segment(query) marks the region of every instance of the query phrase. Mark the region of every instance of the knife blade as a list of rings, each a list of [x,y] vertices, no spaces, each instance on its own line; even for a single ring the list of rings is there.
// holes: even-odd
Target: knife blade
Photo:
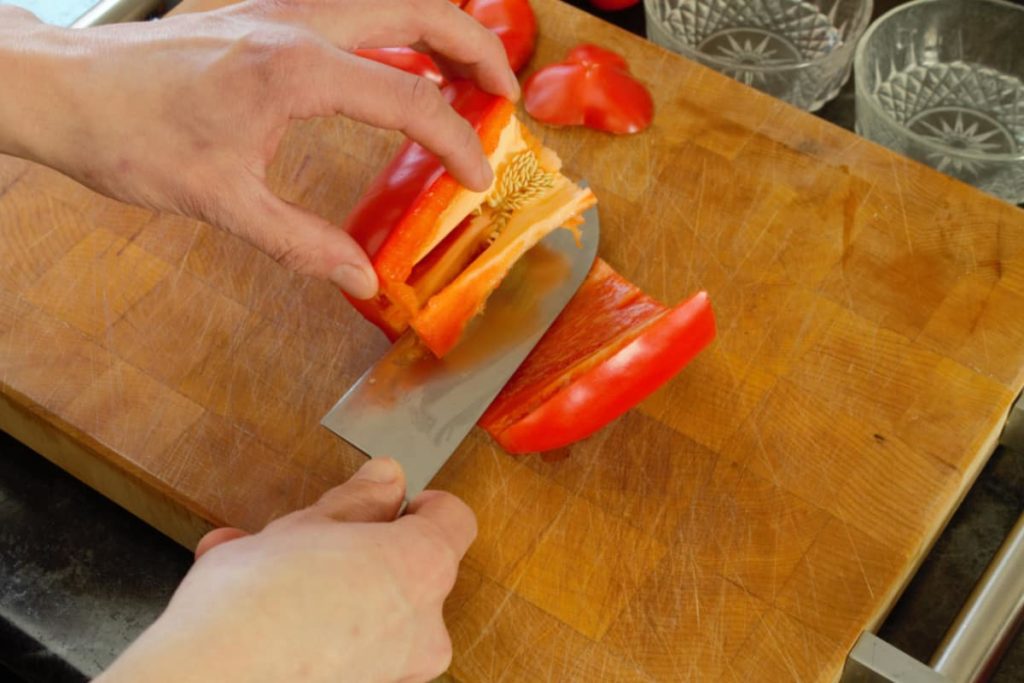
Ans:
[[[555,229],[520,259],[488,300],[485,312],[470,323],[460,343],[442,359],[436,358],[410,331],[405,334],[360,378],[324,417],[321,424],[372,458],[385,456],[396,459],[405,469],[408,501],[423,490],[445,463],[582,284],[595,259],[600,232],[596,206],[585,212],[579,245],[569,230]]]

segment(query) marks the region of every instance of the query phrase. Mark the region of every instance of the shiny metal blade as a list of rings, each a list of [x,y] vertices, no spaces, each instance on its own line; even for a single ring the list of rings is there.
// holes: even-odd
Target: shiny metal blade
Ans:
[[[584,280],[596,256],[600,228],[595,207],[585,213],[580,247],[569,230],[559,229],[550,234],[519,260],[489,300],[484,314],[471,323],[459,345],[443,359],[437,359],[408,331],[340,400],[321,421],[323,425],[371,457],[384,456],[395,458],[405,467],[408,500],[424,489],[465,437],[487,407],[551,325]]]

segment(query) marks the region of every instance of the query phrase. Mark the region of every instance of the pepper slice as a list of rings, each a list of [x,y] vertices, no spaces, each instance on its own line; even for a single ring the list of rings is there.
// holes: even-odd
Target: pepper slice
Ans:
[[[649,297],[598,259],[579,291],[478,422],[509,453],[543,452],[578,442],[625,413],[683,369],[715,337],[715,321],[707,294],[702,292],[671,309]]]
[[[437,356],[443,356],[456,344],[469,321],[479,312],[516,260],[553,229],[574,224],[580,214],[596,201],[591,190],[581,188],[561,174],[558,157],[535,140],[515,117],[511,102],[484,92],[468,81],[458,81],[443,89],[453,107],[473,124],[495,173],[495,181],[485,193],[472,192],[458,184],[443,168],[439,160],[417,144],[406,143],[395,158],[371,184],[366,194],[349,216],[344,227],[370,256],[380,281],[380,293],[374,299],[352,302],[361,312],[394,339],[410,325]]]
[[[517,73],[527,64],[535,49],[537,34],[537,23],[535,15],[528,0],[470,0],[463,5],[463,9],[480,23],[498,35],[504,45],[511,68]]]
[[[571,49],[563,62],[552,64],[540,69],[528,78],[523,88],[524,105],[528,113],[539,121],[553,125],[581,125],[616,134],[631,134],[647,129],[653,118],[653,100],[645,86],[631,76],[627,62],[618,54],[595,45],[583,44]]]

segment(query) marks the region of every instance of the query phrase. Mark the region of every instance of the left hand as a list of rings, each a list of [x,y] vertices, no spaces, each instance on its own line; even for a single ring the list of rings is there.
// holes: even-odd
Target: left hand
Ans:
[[[424,79],[351,54],[354,48],[421,44],[443,58],[442,62],[494,93],[516,98],[519,89],[499,39],[447,0],[250,0],[221,10],[177,16],[162,20],[71,31],[45,25],[17,8],[0,7],[0,87],[18,96],[0,99],[0,149],[54,167],[97,191],[127,202],[201,219],[237,234],[295,271],[331,280],[359,299],[376,293],[376,276],[363,250],[336,225],[274,195],[266,185],[266,172],[290,120],[339,114],[380,127],[400,130],[438,155],[457,180],[474,189],[486,189],[493,176],[473,128],[453,110],[434,85]]]

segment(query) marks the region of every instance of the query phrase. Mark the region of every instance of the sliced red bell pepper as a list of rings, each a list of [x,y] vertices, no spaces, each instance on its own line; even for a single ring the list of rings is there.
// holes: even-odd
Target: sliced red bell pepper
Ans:
[[[359,202],[347,217],[343,227],[370,256],[380,280],[380,294],[369,300],[349,299],[360,312],[394,339],[406,329],[415,306],[409,299],[415,297],[406,283],[420,254],[434,237],[438,218],[463,188],[445,169],[437,157],[418,144],[407,141],[396,156],[371,183]],[[472,124],[480,137],[485,154],[490,154],[497,146],[500,133],[513,114],[514,108],[511,102],[478,89],[469,81],[457,81],[446,86],[442,91],[455,110]]]
[[[598,259],[578,293],[486,412],[479,422],[507,451],[517,453],[555,449],[583,438],[620,416],[680,371],[714,337],[714,319],[706,294],[701,293],[672,309],[649,297]],[[461,282],[471,269],[459,272],[467,262],[466,244],[473,245],[475,218],[472,213],[446,234],[438,235],[439,218],[453,203],[466,202],[468,192],[446,174],[439,161],[416,144],[407,144],[377,178],[347,220],[346,228],[371,256],[381,281],[381,295],[369,301],[352,301],[361,312],[393,338],[412,324],[432,349],[446,349],[456,341],[464,323],[479,310],[490,290]],[[455,108],[474,125],[489,156],[507,148],[498,139],[509,130],[518,131],[522,143],[539,158],[550,153],[518,127],[508,101],[485,94],[467,83],[454,83],[443,90]],[[485,262],[485,268],[472,271],[496,287],[519,252],[511,249]],[[418,293],[424,282],[440,278],[447,285],[420,311]],[[548,216],[548,204],[534,203],[530,211]],[[535,217],[514,214],[531,226]],[[559,223],[572,225],[574,219],[559,218]],[[472,256],[474,269],[482,257]],[[613,65],[614,59],[598,54]]]
[[[581,189],[558,172],[559,162],[514,117],[514,106],[505,99],[482,92],[468,81],[459,81],[443,89],[455,109],[473,124],[497,177],[489,191],[475,194],[459,185],[432,155],[417,144],[407,144],[370,186],[343,226],[370,256],[381,285],[377,298],[352,303],[393,339],[411,324],[425,344],[438,356],[443,356],[457,343],[466,325],[480,310],[516,260],[548,232],[572,221],[594,202],[592,191]],[[525,163],[512,173],[513,161]]]
[[[535,49],[537,33],[537,20],[528,0],[469,0],[462,8],[484,26],[496,33],[503,43],[512,69],[517,72],[527,64]]]
[[[358,56],[382,63],[427,79],[442,87],[446,81],[440,69],[430,56],[407,47],[387,47],[385,48],[364,48],[355,50],[354,53]]]
[[[699,293],[674,308],[668,308],[643,293],[598,259],[579,291],[478,422],[509,453],[543,452],[580,441],[626,412],[682,370],[715,336],[714,316],[706,293]]]
[[[653,118],[653,100],[647,88],[633,77],[625,60],[618,54],[597,46],[585,44],[571,49],[564,61],[543,67],[528,78],[523,89],[524,104],[528,113],[539,121],[553,125],[581,125],[616,134],[628,134],[640,132],[649,126]]]

